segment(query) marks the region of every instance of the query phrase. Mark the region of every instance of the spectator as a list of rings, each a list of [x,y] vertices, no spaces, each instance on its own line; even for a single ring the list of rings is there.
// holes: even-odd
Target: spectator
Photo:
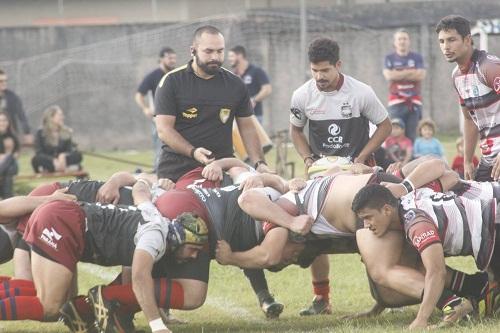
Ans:
[[[457,153],[453,159],[452,166],[452,170],[453,170],[459,174],[462,179],[464,178],[464,145],[463,136],[460,137],[456,139],[456,147]],[[473,159],[473,163],[474,167],[478,167],[479,161],[478,159],[474,154]]]
[[[72,140],[72,129],[68,127],[64,124],[64,115],[62,109],[58,106],[52,106],[44,111],[42,122],[42,128],[38,129],[35,139],[35,155],[32,159],[32,166],[35,173],[44,172],[54,172],[56,171],[63,172],[81,168],[80,164],[82,160],[82,154],[76,148],[76,146]]]
[[[273,90],[268,77],[264,70],[257,66],[250,63],[249,62],[246,57],[246,50],[243,46],[237,45],[228,52],[228,60],[235,74],[239,76],[243,81],[247,88],[250,96],[250,100],[256,117],[261,124],[263,121],[263,114],[262,101],[270,95]]]
[[[156,169],[160,153],[161,153],[162,143],[159,137],[153,120],[154,114],[154,106],[152,101],[148,101],[148,93],[151,93],[153,100],[158,84],[164,75],[174,69],[176,64],[177,59],[175,51],[169,47],[165,47],[160,50],[159,57],[159,66],[154,70],[145,76],[143,80],[140,84],[135,95],[135,100],[138,106],[139,106],[146,117],[152,121],[151,126],[154,155],[153,159],[154,167],[154,172]]]
[[[0,111],[5,112],[8,116],[10,120],[13,130],[17,133],[23,133],[22,142],[24,144],[33,144],[33,138],[30,132],[30,128],[28,123],[27,118],[23,109],[21,100],[15,93],[7,88],[7,82],[8,78],[6,73],[0,69]]]
[[[19,149],[19,143],[17,138],[14,133],[10,120],[7,113],[0,111],[0,196],[4,199],[13,196],[13,178],[18,172],[17,153]]]
[[[383,74],[386,80],[390,82],[388,109],[391,118],[399,118],[403,120],[405,125],[405,134],[413,143],[415,139],[417,123],[422,118],[422,105],[420,93],[420,85],[425,76],[425,71],[421,54],[410,51],[410,38],[409,34],[406,30],[400,29],[394,35],[394,45],[395,51],[385,57],[385,67]]]
[[[409,162],[412,157],[412,143],[410,139],[405,136],[405,125],[403,121],[399,118],[395,118],[391,120],[392,126],[392,131],[391,135],[387,138],[384,144],[387,155],[387,157],[392,163],[396,162],[400,162],[402,166]]]
[[[442,145],[438,139],[434,137],[436,126],[434,122],[430,119],[424,119],[420,121],[417,129],[419,136],[416,140],[413,147],[413,154],[415,158],[420,157],[426,155],[432,155],[444,158],[444,151]]]

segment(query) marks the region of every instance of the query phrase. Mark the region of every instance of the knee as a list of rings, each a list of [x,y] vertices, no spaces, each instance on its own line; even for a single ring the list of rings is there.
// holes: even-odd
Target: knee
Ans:
[[[183,310],[193,310],[198,308],[202,306],[206,300],[207,290],[206,284],[203,286],[201,282],[200,285],[192,286],[188,288],[184,287],[184,299]]]

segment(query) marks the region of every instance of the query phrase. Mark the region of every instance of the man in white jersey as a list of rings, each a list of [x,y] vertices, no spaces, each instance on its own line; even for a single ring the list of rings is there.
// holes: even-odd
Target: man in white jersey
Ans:
[[[485,289],[478,294],[483,294],[487,285],[477,283],[477,276],[460,277],[456,274],[447,276],[445,264],[445,256],[467,256],[472,255],[479,270],[491,269],[492,273],[498,275],[500,249],[498,216],[496,212],[498,199],[500,198],[500,185],[496,182],[474,182],[466,181],[454,187],[455,192],[439,193],[427,188],[412,190],[399,200],[394,197],[389,189],[377,184],[368,185],[357,193],[352,204],[352,210],[363,220],[365,229],[358,230],[356,236],[360,253],[370,275],[376,283],[422,301],[419,311],[410,328],[426,328],[429,318],[443,291],[443,285],[451,283],[452,288],[461,287],[454,292],[467,292],[481,286]],[[419,271],[406,267],[401,267],[397,263],[401,254],[402,243],[401,230],[404,234],[406,239],[420,254],[422,267]],[[474,310],[470,301],[459,300],[456,296],[450,300],[442,299],[444,303],[460,305],[455,313],[445,314],[444,324],[454,322],[461,316]],[[393,266],[379,268],[379,263],[389,257],[394,257]],[[386,278],[382,280],[376,270],[384,269]]]
[[[457,65],[453,71],[452,77],[455,88],[458,94],[464,117],[464,178],[470,180],[485,181],[498,180],[500,176],[500,158],[498,154],[500,150],[500,58],[474,48],[471,34],[469,21],[461,16],[451,15],[441,19],[436,28],[440,46],[442,52],[448,62],[455,62]],[[474,176],[474,166],[473,161],[474,151],[477,145],[478,136],[481,140],[480,146],[482,153],[482,158]]]
[[[319,156],[335,156],[348,157],[351,161],[373,165],[373,152],[378,149],[391,132],[392,126],[386,110],[370,86],[340,72],[339,47],[336,42],[328,38],[320,38],[315,40],[310,44],[308,54],[313,78],[297,89],[292,96],[290,113],[290,134],[296,150],[304,160],[306,171]],[[328,298],[329,286],[328,274],[329,270],[328,256],[324,255],[317,258],[311,267],[313,285],[316,294],[311,307],[301,312],[302,315],[308,315],[331,312]],[[369,122],[378,126],[373,135],[369,137]],[[303,131],[304,127],[309,121],[309,141]]]

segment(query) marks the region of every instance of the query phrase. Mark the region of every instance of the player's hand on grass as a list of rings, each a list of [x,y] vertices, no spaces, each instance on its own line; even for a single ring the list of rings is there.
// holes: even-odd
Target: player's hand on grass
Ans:
[[[161,178],[156,182],[157,186],[165,190],[166,191],[173,189],[175,187],[175,183],[171,180],[167,178]]]
[[[312,226],[314,221],[313,218],[308,215],[300,215],[298,216],[293,218],[291,225],[291,231],[292,231],[301,235],[305,235],[310,232]]]
[[[417,317],[410,325],[408,328],[410,330],[425,330],[428,328],[428,324],[427,320],[424,320],[420,319]]]
[[[202,176],[208,180],[213,181],[221,181],[223,178],[223,171],[221,167],[215,161],[211,163],[210,163],[203,168],[202,172]]]
[[[230,257],[231,259],[232,251],[230,245],[226,241],[222,240],[218,240],[220,241],[217,241],[217,245],[215,253],[217,262],[222,265],[229,265],[231,262]]]
[[[243,190],[244,191],[254,188],[262,188],[264,187],[264,183],[260,175],[253,175],[251,176],[250,176],[240,183],[239,188]]]
[[[65,193],[69,190],[68,189],[66,186],[65,188],[59,189],[53,192],[49,197],[51,201],[61,200],[68,201],[76,201],[77,199],[76,195]]]
[[[215,160],[212,156],[212,152],[209,150],[202,147],[199,147],[194,150],[193,155],[194,159],[202,164],[206,165],[214,161]]]
[[[305,180],[300,178],[294,178],[288,181],[288,187],[290,191],[294,192],[298,192],[304,188],[305,188],[307,184]]]
[[[96,202],[116,204],[118,203],[120,198],[119,187],[112,179],[110,179],[101,186],[98,191],[96,195]]]

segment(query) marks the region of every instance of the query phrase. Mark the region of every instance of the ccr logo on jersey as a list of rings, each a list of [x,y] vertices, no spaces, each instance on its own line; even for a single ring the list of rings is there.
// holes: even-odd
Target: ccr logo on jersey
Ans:
[[[340,134],[341,130],[339,126],[337,124],[333,123],[328,128],[328,132],[333,136],[338,136],[336,135]]]

